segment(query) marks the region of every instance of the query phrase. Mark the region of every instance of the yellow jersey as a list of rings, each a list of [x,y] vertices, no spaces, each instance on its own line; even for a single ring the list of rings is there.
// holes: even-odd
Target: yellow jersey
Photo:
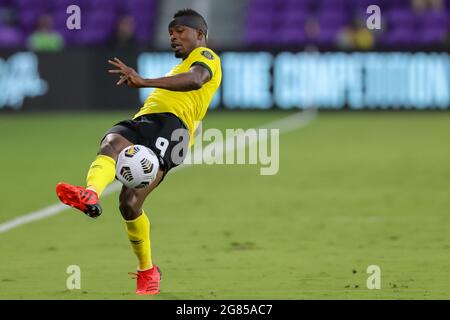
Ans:
[[[133,119],[143,115],[155,113],[171,113],[178,117],[187,127],[189,131],[191,144],[193,144],[194,132],[198,124],[204,117],[212,99],[221,82],[222,77],[221,64],[219,56],[209,48],[203,47],[197,47],[179,64],[174,67],[166,76],[171,76],[182,73],[188,72],[191,67],[196,64],[204,66],[211,74],[210,80],[203,85],[200,89],[189,91],[173,91],[157,88],[147,98],[139,112],[135,115]]]

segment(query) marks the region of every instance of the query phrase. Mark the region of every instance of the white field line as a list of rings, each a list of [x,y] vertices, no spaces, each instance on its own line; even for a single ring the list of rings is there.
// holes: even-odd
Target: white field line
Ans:
[[[0,234],[16,228],[23,225],[44,219],[58,214],[70,208],[70,207],[60,203],[56,203],[42,209],[25,214],[0,224]],[[270,123],[258,128],[275,129],[279,129],[281,134],[305,127],[315,119],[317,115],[317,109],[308,109],[302,112],[296,113],[287,117]],[[234,148],[234,145],[228,145],[225,140],[223,143],[226,147],[225,153],[240,149],[257,142],[257,139],[253,139],[247,143],[238,144],[237,148]],[[121,184],[117,181],[112,184],[104,191],[103,196],[106,196],[120,190]],[[203,149],[196,151],[192,156],[194,160],[201,156]],[[187,167],[190,165],[182,165],[173,170],[179,170]],[[228,139],[234,139],[237,137],[232,137]]]

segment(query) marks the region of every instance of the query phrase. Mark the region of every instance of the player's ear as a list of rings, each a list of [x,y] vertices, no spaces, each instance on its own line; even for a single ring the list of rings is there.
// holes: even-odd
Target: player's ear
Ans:
[[[206,43],[207,40],[207,36],[201,31],[198,31],[198,34],[197,39],[200,40],[204,39]]]

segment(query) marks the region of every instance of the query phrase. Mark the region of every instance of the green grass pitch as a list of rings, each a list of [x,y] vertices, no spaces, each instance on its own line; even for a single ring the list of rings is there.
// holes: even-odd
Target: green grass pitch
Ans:
[[[118,209],[118,193],[103,197],[104,214],[95,221],[71,209],[49,218],[31,223],[0,234],[0,299],[425,299],[450,297],[450,147],[450,113],[353,113],[338,113],[321,113],[309,126],[280,135],[280,172],[274,176],[261,176],[257,165],[196,165],[171,174],[146,202],[145,208],[152,222],[152,251],[154,260],[163,270],[161,295],[141,298],[134,294],[135,282],[126,274],[135,270],[136,263],[128,242]],[[54,187],[59,180],[83,185],[86,171],[97,151],[99,137],[114,123],[131,115],[126,113],[97,113],[93,114],[36,114],[0,116],[0,133],[1,149],[0,224],[57,202]],[[238,113],[215,112],[207,116],[204,127],[241,128],[256,127],[290,115],[282,112]],[[71,291],[66,288],[66,267],[77,264],[81,269],[81,289]],[[381,269],[381,290],[369,290],[366,286],[368,265],[378,265]]]

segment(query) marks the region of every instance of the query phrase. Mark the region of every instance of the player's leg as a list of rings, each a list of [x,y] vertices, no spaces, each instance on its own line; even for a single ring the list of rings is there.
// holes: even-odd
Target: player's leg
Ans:
[[[157,266],[153,265],[151,254],[150,222],[148,217],[142,209],[143,204],[147,196],[156,188],[163,178],[164,172],[160,170],[154,182],[145,188],[141,189],[131,189],[123,186],[119,198],[120,204],[119,208],[125,223],[128,236],[130,243],[138,261],[137,285],[136,294],[155,294],[159,293],[160,272]]]
[[[123,149],[133,144],[133,143],[121,135],[116,133],[110,133],[105,136],[101,143],[99,152],[96,158],[92,163],[89,169],[86,180],[87,189],[92,190],[100,197],[107,185],[114,181],[115,175],[115,168],[118,155]]]
[[[86,178],[87,188],[80,187],[65,183],[59,183],[56,188],[57,194],[61,201],[66,204],[82,211],[89,216],[94,218],[99,216],[103,212],[99,202],[99,198],[107,185],[114,181],[115,175],[115,166],[118,155],[121,150],[133,144],[133,143],[119,133],[108,133],[101,142],[100,148],[96,158],[90,167]]]
[[[150,224],[147,216],[142,208],[144,202],[147,196],[154,190],[161,180],[163,176],[163,171],[160,170],[157,175],[156,179],[147,187],[140,189],[133,189],[123,186],[119,198],[119,208],[122,216],[125,222],[130,242],[137,257],[139,262],[138,267],[139,270],[144,270],[152,267],[150,244]]]

